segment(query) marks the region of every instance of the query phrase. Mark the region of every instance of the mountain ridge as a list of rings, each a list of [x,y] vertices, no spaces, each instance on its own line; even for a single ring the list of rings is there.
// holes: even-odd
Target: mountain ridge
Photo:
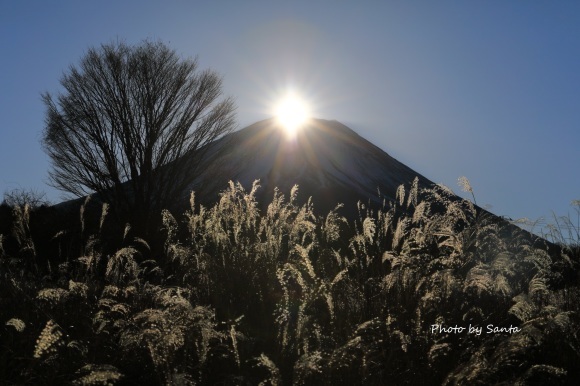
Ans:
[[[199,170],[203,171],[190,188],[202,197],[202,202],[208,204],[217,199],[217,193],[227,186],[228,181],[240,182],[246,189],[259,179],[261,187],[260,198],[270,198],[275,188],[286,194],[297,183],[302,200],[312,196],[315,208],[326,212],[342,202],[346,206],[359,201],[381,204],[383,199],[394,200],[398,185],[409,184],[417,177],[421,185],[426,186],[434,184],[430,180],[405,165],[345,125],[335,120],[312,119],[298,131],[295,138],[288,138],[273,117],[252,124],[213,143]],[[218,173],[211,165],[220,165]]]

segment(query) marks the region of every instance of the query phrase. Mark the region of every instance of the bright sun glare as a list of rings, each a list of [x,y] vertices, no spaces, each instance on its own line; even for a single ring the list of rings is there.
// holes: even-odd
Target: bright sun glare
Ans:
[[[289,136],[294,136],[296,132],[309,118],[309,110],[305,101],[295,94],[289,94],[277,104],[274,113],[277,119]]]

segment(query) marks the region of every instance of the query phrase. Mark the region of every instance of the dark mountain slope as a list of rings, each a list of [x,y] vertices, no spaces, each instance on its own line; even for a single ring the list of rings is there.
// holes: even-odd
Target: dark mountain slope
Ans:
[[[286,195],[295,184],[299,184],[300,198],[305,199],[312,196],[315,207],[322,214],[341,203],[353,207],[359,199],[364,202],[370,200],[378,204],[385,198],[394,199],[397,187],[402,184],[409,184],[418,176],[421,185],[432,185],[431,181],[403,164],[344,125],[336,121],[313,119],[297,133],[296,138],[288,138],[275,119],[266,119],[236,132],[214,143],[202,168],[204,172],[191,188],[200,194],[203,202],[208,204],[217,199],[217,193],[226,187],[229,180],[238,181],[249,190],[254,180],[259,179],[261,187],[260,196],[268,203],[276,186]],[[384,196],[379,199],[378,190]],[[349,212],[355,208],[344,208]]]

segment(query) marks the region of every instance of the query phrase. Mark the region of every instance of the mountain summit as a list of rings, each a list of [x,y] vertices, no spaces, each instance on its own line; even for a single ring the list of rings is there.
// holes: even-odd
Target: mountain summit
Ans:
[[[295,137],[289,138],[274,118],[260,121],[212,143],[202,164],[200,177],[191,188],[198,192],[203,202],[207,203],[217,200],[217,191],[225,189],[229,180],[240,183],[248,190],[256,179],[260,181],[259,199],[269,202],[276,187],[283,193],[287,195],[295,184],[299,185],[299,198],[305,199],[312,197],[315,209],[323,213],[333,208],[340,203],[344,203],[347,211],[355,210],[354,205],[357,201],[381,203],[383,199],[394,199],[397,187],[402,184],[410,184],[417,176],[421,185],[432,185],[431,181],[395,159],[348,127],[334,120],[312,119],[297,132]]]

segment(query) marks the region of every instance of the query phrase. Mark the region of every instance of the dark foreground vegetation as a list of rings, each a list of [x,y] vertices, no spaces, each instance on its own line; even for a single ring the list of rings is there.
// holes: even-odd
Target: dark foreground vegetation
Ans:
[[[249,193],[232,183],[212,208],[199,207],[191,196],[191,211],[178,215],[164,211],[157,240],[145,240],[132,235],[131,227],[117,228],[105,204],[95,218],[88,216],[89,201],[75,214],[76,226],[63,228],[46,213],[47,208],[3,207],[0,242],[0,384],[147,385],[370,385],[435,384],[576,385],[580,379],[580,303],[578,247],[553,245],[476,208],[470,201],[458,200],[442,186],[420,189],[416,184],[398,190],[396,200],[375,211],[358,204],[360,217],[352,222],[341,217],[341,208],[319,217],[311,204],[297,205],[296,188],[286,197],[277,193],[265,212],[260,212],[255,198],[256,184]]]

